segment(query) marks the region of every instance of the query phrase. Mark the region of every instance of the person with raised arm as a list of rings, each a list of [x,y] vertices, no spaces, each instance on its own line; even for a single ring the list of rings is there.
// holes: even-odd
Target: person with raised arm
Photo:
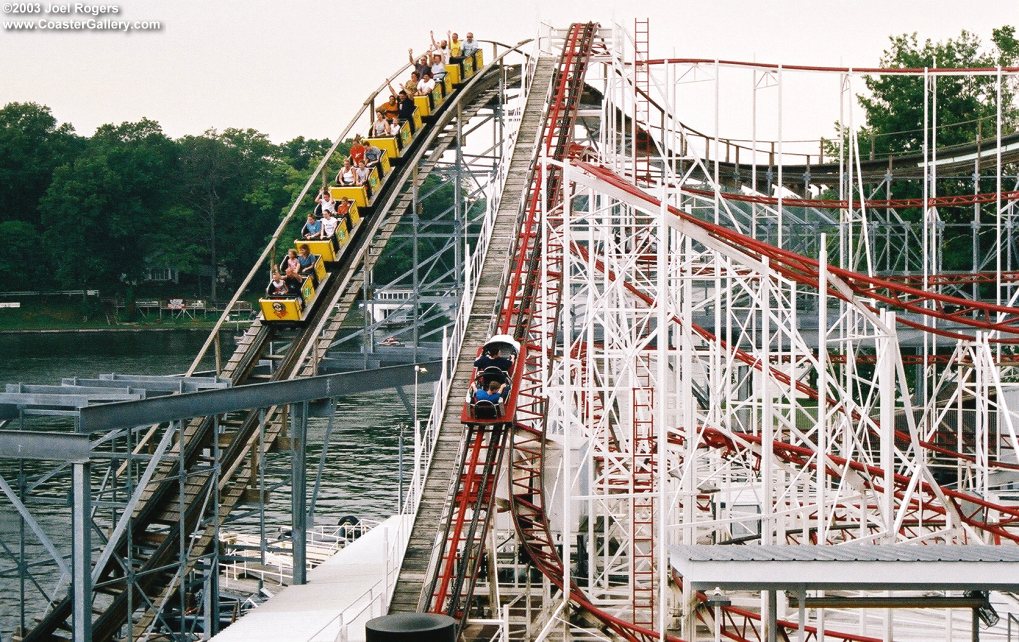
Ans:
[[[327,187],[323,187],[319,191],[316,197],[316,216],[322,216],[326,210],[335,212],[336,203]]]
[[[430,71],[431,67],[430,60],[428,54],[426,53],[421,54],[417,59],[414,58],[413,49],[408,49],[408,58],[411,65],[414,66],[415,71],[422,77],[426,71]]]
[[[434,36],[434,31],[430,31],[431,49],[433,56],[437,53],[441,55],[443,64],[449,63],[450,51],[448,40],[444,39],[436,43]],[[434,66],[434,60],[433,62],[433,68]]]

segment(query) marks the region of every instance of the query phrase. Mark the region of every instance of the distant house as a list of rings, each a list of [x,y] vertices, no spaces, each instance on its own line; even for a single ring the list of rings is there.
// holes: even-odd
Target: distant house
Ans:
[[[143,280],[150,282],[168,282],[179,283],[179,271],[176,267],[162,266],[154,267],[147,267],[143,276]]]

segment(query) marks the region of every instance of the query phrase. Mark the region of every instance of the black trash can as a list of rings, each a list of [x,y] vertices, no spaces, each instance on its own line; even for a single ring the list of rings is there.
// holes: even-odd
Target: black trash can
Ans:
[[[456,642],[456,620],[446,615],[423,613],[397,613],[372,619],[366,623],[366,642]]]

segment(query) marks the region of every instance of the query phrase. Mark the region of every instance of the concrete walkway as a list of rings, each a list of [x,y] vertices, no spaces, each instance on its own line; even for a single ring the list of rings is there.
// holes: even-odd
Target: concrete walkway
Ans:
[[[213,639],[218,642],[243,642],[288,640],[321,642],[339,640],[359,641],[365,639],[364,623],[369,619],[385,614],[412,526],[412,517],[393,516],[311,571],[306,585],[286,587],[264,604],[248,613]]]

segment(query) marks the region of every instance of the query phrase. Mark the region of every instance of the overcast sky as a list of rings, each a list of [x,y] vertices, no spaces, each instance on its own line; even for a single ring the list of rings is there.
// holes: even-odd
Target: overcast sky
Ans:
[[[991,28],[1019,21],[1019,3],[1014,0],[855,0],[718,0],[710,2],[591,0],[431,0],[376,2],[304,0],[122,0],[117,20],[159,20],[164,29],[150,33],[73,33],[0,31],[0,102],[33,101],[49,105],[58,119],[89,135],[99,124],[152,117],[172,136],[203,132],[206,128],[251,127],[267,133],[277,142],[300,135],[333,138],[372,89],[406,58],[406,48],[422,49],[430,30],[473,31],[477,38],[513,42],[535,35],[540,21],[563,27],[574,21],[617,22],[632,30],[634,17],[651,18],[651,55],[739,59],[794,64],[874,66],[892,34],[917,31],[923,38],[944,39],[968,28],[989,42]]]

